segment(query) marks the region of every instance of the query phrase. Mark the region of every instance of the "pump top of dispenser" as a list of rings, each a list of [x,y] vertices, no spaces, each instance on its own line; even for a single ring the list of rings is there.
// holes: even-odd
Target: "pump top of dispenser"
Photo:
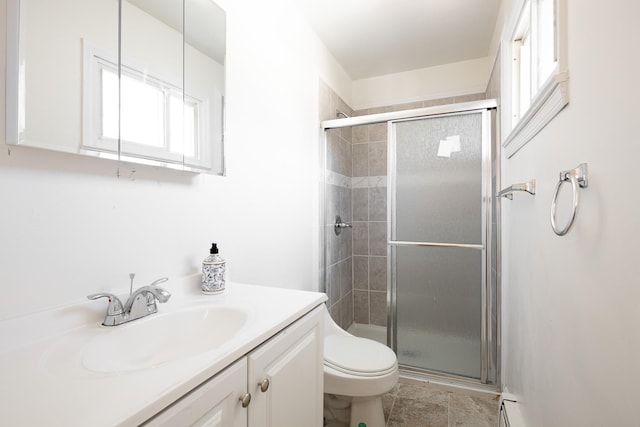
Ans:
[[[219,252],[218,248],[216,243],[212,243],[212,246],[210,250],[210,254],[218,254]]]

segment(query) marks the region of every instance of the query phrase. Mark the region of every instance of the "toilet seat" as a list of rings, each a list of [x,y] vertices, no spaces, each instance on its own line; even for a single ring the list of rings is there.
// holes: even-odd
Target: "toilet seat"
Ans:
[[[329,367],[343,373],[356,376],[365,377],[371,377],[385,375],[394,371],[397,369],[397,359],[395,353],[387,347],[373,340],[351,336],[339,335],[327,335],[324,341],[324,364]]]

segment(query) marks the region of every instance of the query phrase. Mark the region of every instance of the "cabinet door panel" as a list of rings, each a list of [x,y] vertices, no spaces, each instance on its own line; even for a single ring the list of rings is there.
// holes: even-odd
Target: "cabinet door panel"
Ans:
[[[306,316],[264,344],[249,355],[249,376],[248,389],[252,396],[252,401],[249,407],[249,426],[254,427],[277,427],[322,426],[323,355],[323,347],[322,310],[316,309]],[[266,378],[269,382],[268,390],[262,392],[259,385]]]
[[[247,360],[243,358],[191,392],[166,409],[143,425],[147,427],[247,427],[247,410],[242,407],[239,398],[246,391],[247,371]]]

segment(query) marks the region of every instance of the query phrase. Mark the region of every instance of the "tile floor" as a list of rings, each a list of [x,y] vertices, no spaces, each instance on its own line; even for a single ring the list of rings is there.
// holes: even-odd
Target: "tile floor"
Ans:
[[[384,412],[388,427],[498,427],[498,396],[481,397],[447,391],[430,384],[418,385],[399,383],[391,392],[384,396],[383,400]]]

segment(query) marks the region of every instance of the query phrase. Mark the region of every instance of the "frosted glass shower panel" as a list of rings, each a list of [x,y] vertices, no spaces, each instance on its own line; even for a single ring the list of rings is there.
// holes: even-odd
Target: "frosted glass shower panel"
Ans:
[[[450,243],[482,244],[482,113],[470,113],[396,123],[395,135],[396,153],[396,219],[395,240]]]
[[[404,247],[396,247],[397,307],[397,355],[401,365],[479,379],[481,372],[481,325],[482,251],[463,248]]]
[[[475,111],[395,122],[393,131],[391,175],[392,179],[391,236],[392,303],[395,307],[394,343],[400,364],[409,367],[483,380],[482,347],[483,315],[482,307],[486,252],[484,248],[486,240],[486,210],[483,192],[487,159],[482,153],[489,153],[483,145],[483,125],[486,119],[482,112]]]

